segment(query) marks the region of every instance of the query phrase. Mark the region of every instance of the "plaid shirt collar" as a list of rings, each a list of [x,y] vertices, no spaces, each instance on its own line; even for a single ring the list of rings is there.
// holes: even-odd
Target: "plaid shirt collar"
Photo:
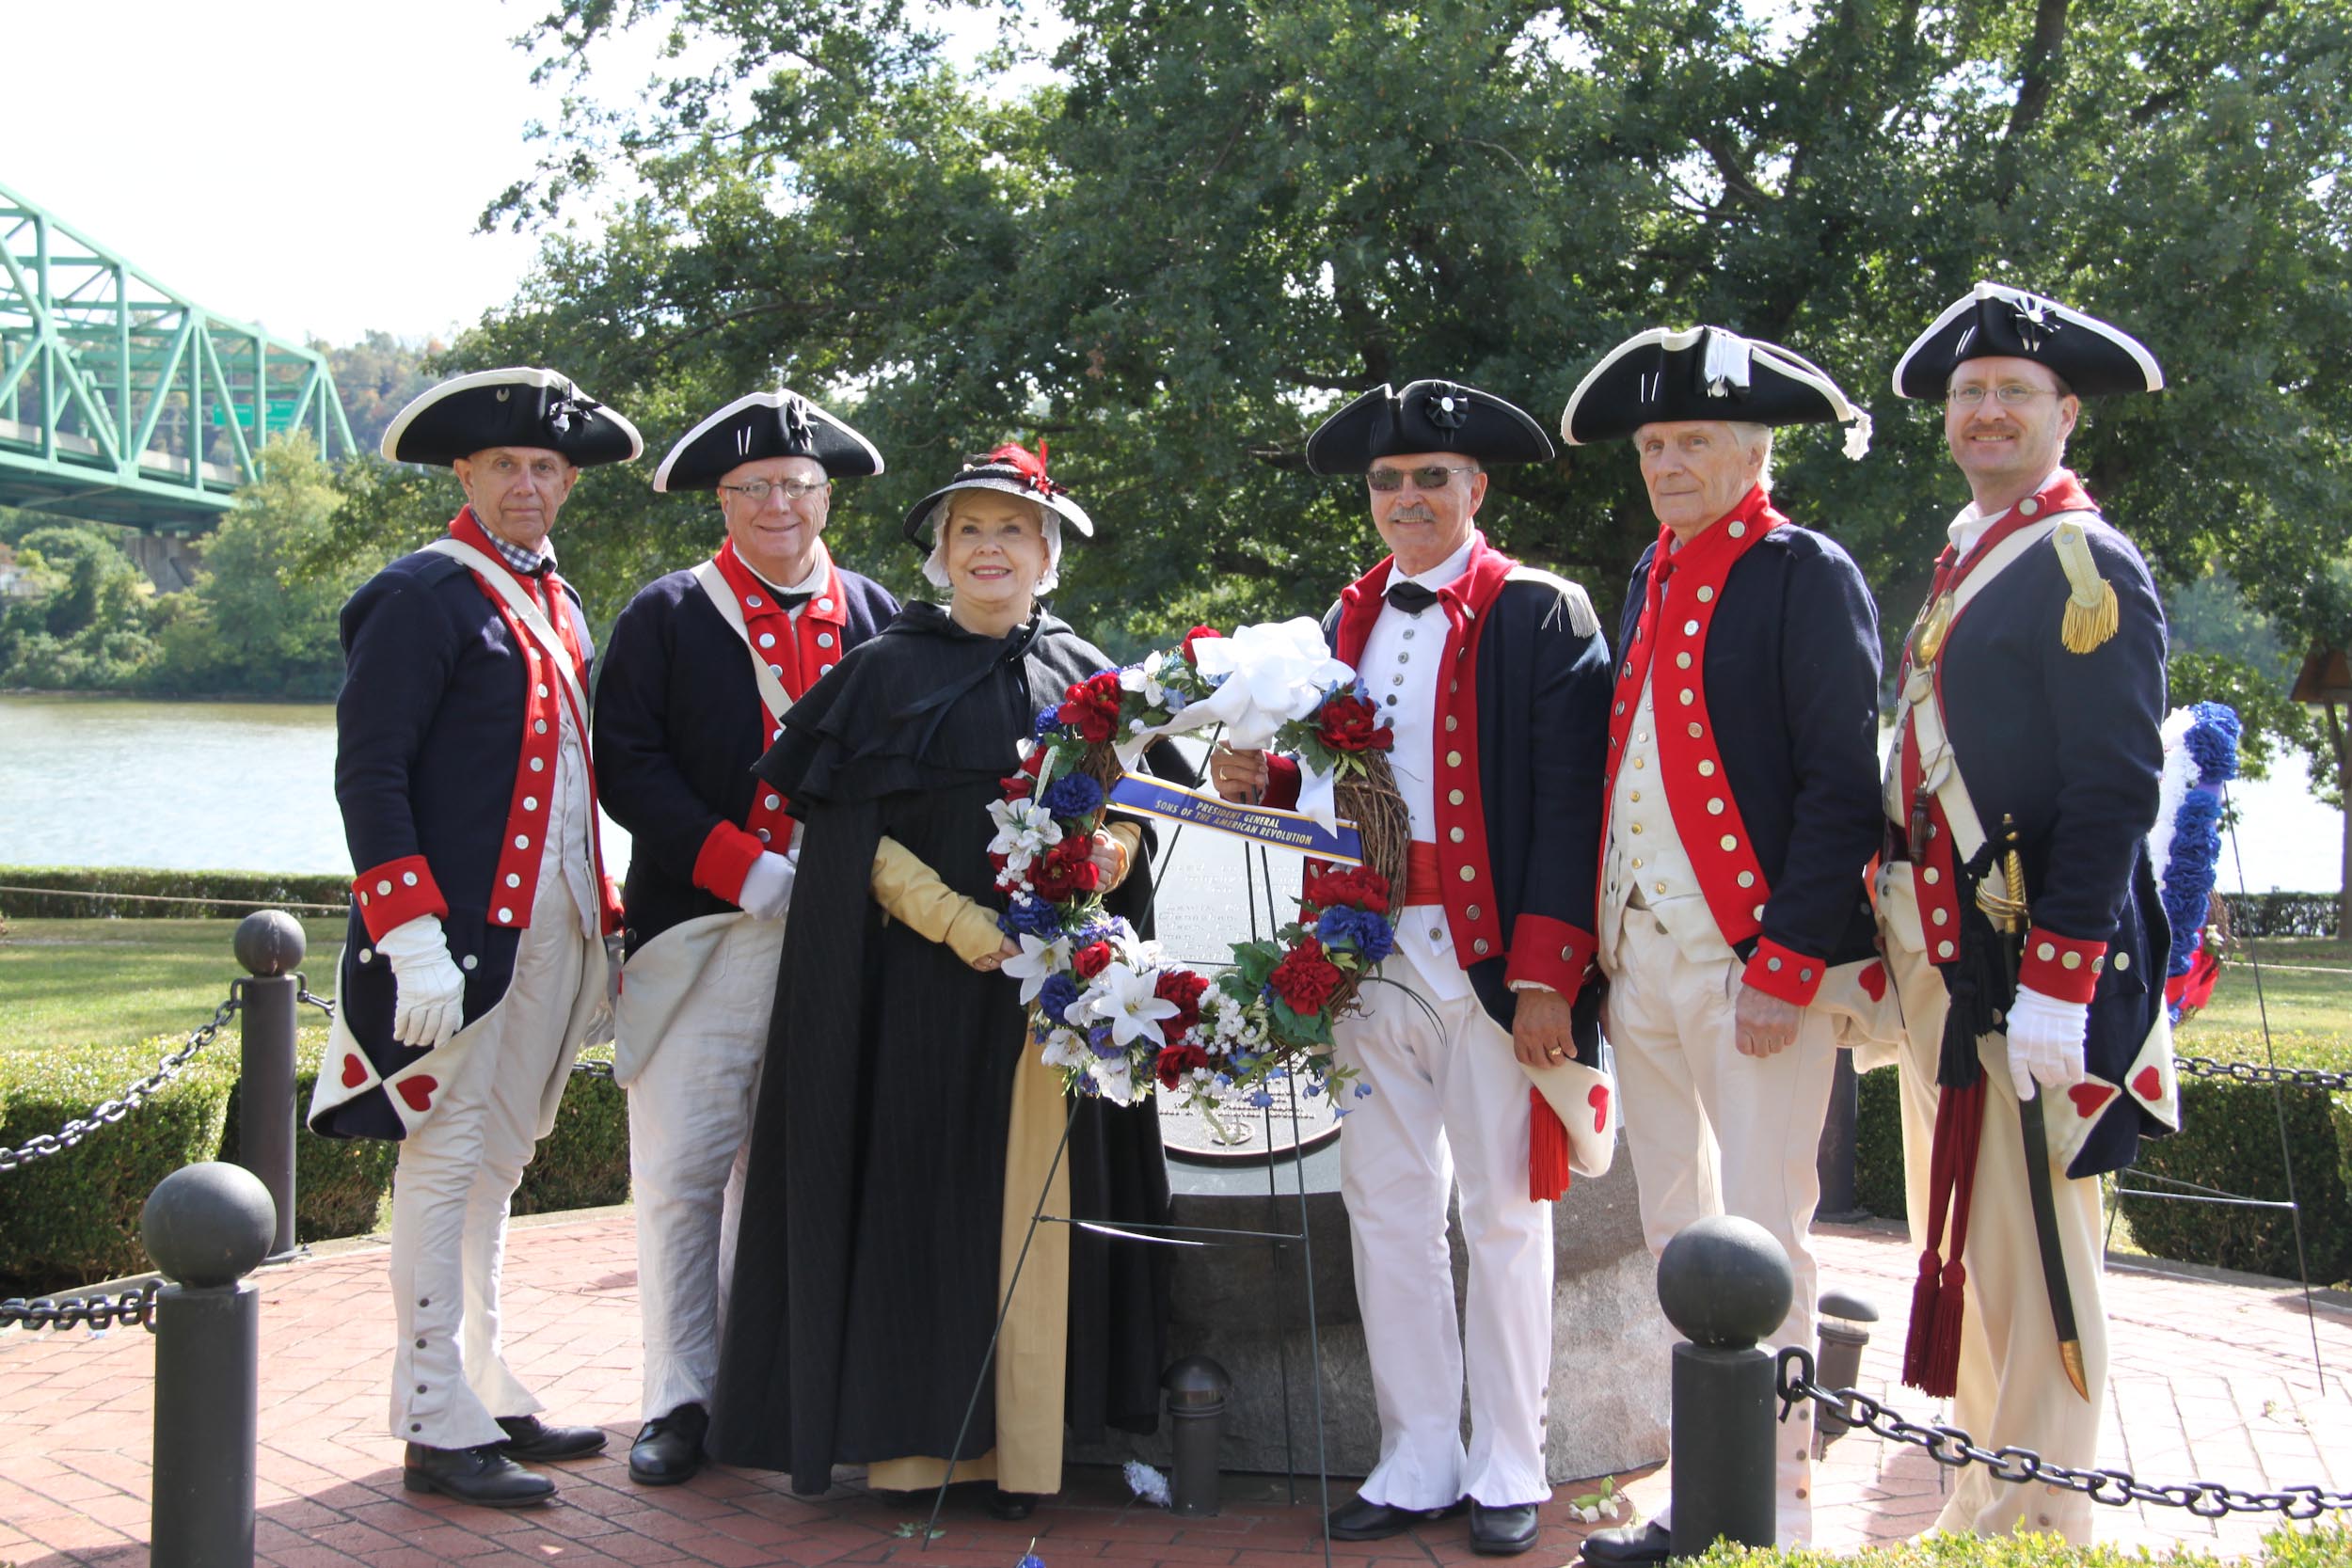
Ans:
[[[524,576],[536,576],[554,570],[556,559],[551,540],[543,543],[542,553],[535,554],[514,546],[485,527],[483,531],[508,566],[517,574]]]

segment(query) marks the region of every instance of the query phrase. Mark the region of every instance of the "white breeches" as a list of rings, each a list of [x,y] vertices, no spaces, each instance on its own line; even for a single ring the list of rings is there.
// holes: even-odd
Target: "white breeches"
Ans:
[[[1735,1049],[1734,1013],[1742,966],[1737,958],[1693,962],[1648,911],[1628,909],[1607,968],[1611,979],[1606,1022],[1616,1059],[1628,1146],[1637,1176],[1645,1242],[1655,1257],[1685,1227],[1701,1218],[1729,1212],[1769,1229],[1788,1253],[1795,1279],[1792,1304],[1771,1344],[1815,1347],[1819,1271],[1808,1230],[1820,1197],[1817,1157],[1836,1066],[1834,1025],[1820,1007],[1804,1009],[1794,1043],[1767,1058],[1747,1057]],[[1775,1430],[1776,1541],[1781,1547],[1802,1546],[1811,1540],[1811,1409],[1802,1402]]]
[[[2005,1045],[1996,1039],[1979,1047],[1986,1072],[1985,1108],[1965,1249],[1964,1315],[1951,1421],[1981,1447],[2020,1446],[2069,1466],[2088,1468],[2095,1465],[2108,1371],[2108,1333],[2102,1295],[2103,1238],[2100,1184],[2096,1179],[2070,1179],[2054,1160],[2051,1166],[2058,1233],[2072,1293],[2090,1398],[2074,1393],[2060,1360],[2026,1179],[2018,1102],[2007,1070]],[[1906,1184],[1913,1243],[1924,1247],[1933,1129],[1939,1091],[1934,1079],[1949,997],[1942,977],[1924,954],[1911,952],[1890,934],[1887,948],[1907,1034],[1899,1063]],[[2043,1484],[2004,1482],[1975,1465],[1955,1472],[1936,1528],[1989,1535],[2038,1529],[2087,1544],[2092,1535],[2093,1506],[2089,1497]]]
[[[1349,1100],[1341,1144],[1343,1194],[1350,1221],[1356,1279],[1381,1430],[1380,1460],[1360,1490],[1366,1499],[1418,1511],[1450,1506],[1466,1495],[1495,1508],[1545,1501],[1550,1495],[1543,1455],[1543,1427],[1551,1361],[1552,1206],[1528,1198],[1529,1081],[1517,1063],[1509,1036],[1469,993],[1439,1001],[1410,957],[1400,949],[1381,965],[1382,977],[1363,986],[1364,1014],[1334,1028],[1339,1061],[1359,1069],[1371,1095]],[[1448,1200],[1457,1185],[1470,1267],[1464,1315],[1457,1321],[1448,1239]],[[1460,1423],[1467,1365],[1471,1438],[1465,1449]]]
[[[504,1365],[501,1344],[500,1280],[509,1202],[538,1139],[548,1129],[565,1083],[579,1028],[603,993],[604,967],[599,940],[583,936],[567,897],[555,886],[552,854],[538,894],[536,921],[521,932],[513,978],[498,1006],[471,1026],[477,1037],[450,1056],[454,1069],[433,1112],[401,1145],[394,1177],[389,1268],[397,1330],[390,1395],[391,1435],[435,1448],[465,1448],[504,1439],[494,1418],[534,1413],[541,1405]]]
[[[712,1398],[757,1084],[766,1052],[785,923],[743,918],[731,927],[628,1091],[644,1349],[644,1419],[651,1420],[692,1402],[708,1408]]]

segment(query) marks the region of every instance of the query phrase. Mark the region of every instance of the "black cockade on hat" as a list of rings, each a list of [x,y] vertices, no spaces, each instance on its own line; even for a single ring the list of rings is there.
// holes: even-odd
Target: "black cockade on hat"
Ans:
[[[2161,390],[2165,384],[2161,368],[2145,345],[2115,326],[2041,295],[2003,284],[1982,281],[1952,305],[1909,345],[1893,372],[1893,387],[1899,397],[1939,400],[1959,365],[1972,358],[1994,356],[2031,359],[2045,366],[2079,397]]]
[[[1540,426],[1519,408],[1493,394],[1452,381],[1429,379],[1412,382],[1398,391],[1385,385],[1365,392],[1327,420],[1308,439],[1305,452],[1311,472],[1327,475],[1363,473],[1376,458],[1404,453],[1445,452],[1472,457],[1486,465],[1545,461],[1554,455],[1551,443]]]

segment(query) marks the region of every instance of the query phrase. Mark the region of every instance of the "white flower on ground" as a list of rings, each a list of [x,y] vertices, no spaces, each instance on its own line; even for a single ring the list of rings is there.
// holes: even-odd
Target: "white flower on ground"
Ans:
[[[1072,958],[1067,936],[1049,942],[1030,934],[1024,933],[1018,937],[1022,951],[1019,955],[1004,960],[1000,972],[1022,981],[1020,1000],[1024,1006],[1035,1001],[1046,980],[1053,974],[1068,968]]]
[[[1109,1022],[1116,1043],[1127,1047],[1160,1037],[1159,1021],[1177,1015],[1177,1006],[1155,994],[1156,974],[1120,962],[1112,962],[1093,979],[1082,1000],[1089,1016]]]

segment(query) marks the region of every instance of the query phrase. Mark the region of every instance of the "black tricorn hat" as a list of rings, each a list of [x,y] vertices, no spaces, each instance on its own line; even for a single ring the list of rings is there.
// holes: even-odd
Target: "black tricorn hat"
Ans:
[[[1784,348],[1713,325],[1684,330],[1650,328],[1622,342],[1584,375],[1568,400],[1561,419],[1561,436],[1572,446],[1627,437],[1646,423],[1691,420],[1728,420],[1772,426],[1807,422],[1836,422],[1848,426],[1846,455],[1858,460],[1867,450],[1871,427],[1868,413],[1852,404],[1823,370]]]
[[[863,435],[798,394],[783,388],[740,397],[701,421],[671,449],[655,474],[652,488],[657,492],[714,489],[726,473],[746,463],[773,457],[808,457],[819,464],[830,478],[870,476],[885,471],[882,454]]]
[[[1001,444],[982,458],[966,464],[955,479],[921,499],[908,511],[901,528],[905,538],[919,549],[929,550],[933,543],[924,534],[931,511],[944,499],[958,490],[985,489],[1014,495],[1032,501],[1072,523],[1080,533],[1090,537],[1094,529],[1089,515],[1046,470],[1047,444],[1041,441],[1035,454],[1013,441]]]
[[[445,467],[491,447],[551,449],[581,467],[632,460],[643,452],[643,439],[631,421],[580,391],[567,377],[543,368],[510,367],[464,374],[432,388],[406,405],[385,431],[379,448],[389,460]]]
[[[1318,475],[1361,474],[1379,457],[1403,453],[1449,452],[1476,458],[1483,464],[1534,462],[1552,458],[1553,447],[1542,428],[1523,411],[1500,397],[1451,381],[1423,379],[1395,390],[1386,384],[1365,392],[1325,420],[1307,440],[1306,454],[1309,469]]]
[[[2036,360],[2061,378],[2075,396],[2089,397],[2163,389],[2163,372],[2150,351],[2131,336],[2107,324],[2042,296],[2002,284],[1983,281],[1947,309],[1906,350],[1892,374],[1894,391],[1904,398],[1941,399],[1957,366],[1972,357],[2001,356]]]

